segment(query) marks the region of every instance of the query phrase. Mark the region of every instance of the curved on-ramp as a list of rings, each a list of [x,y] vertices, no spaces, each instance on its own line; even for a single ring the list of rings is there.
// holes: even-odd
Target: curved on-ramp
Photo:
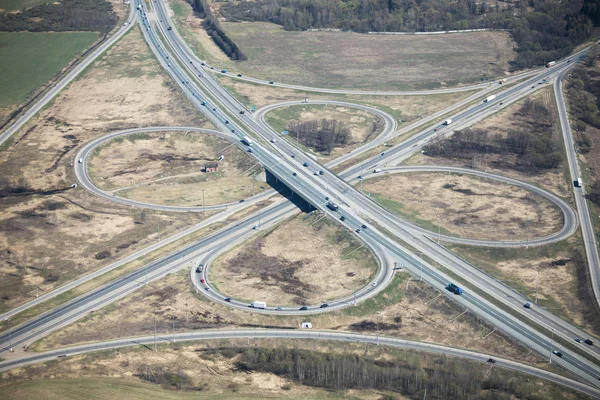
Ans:
[[[228,249],[224,248],[218,252],[214,252],[205,256],[200,260],[204,267],[201,272],[196,272],[194,265],[190,270],[190,279],[197,292],[216,302],[231,308],[265,314],[288,316],[293,315],[304,315],[324,313],[354,306],[384,290],[393,278],[394,274],[393,262],[384,250],[372,246],[367,242],[361,241],[369,249],[377,260],[378,268],[376,272],[365,286],[344,297],[330,300],[325,303],[304,306],[306,310],[300,310],[299,307],[268,305],[263,309],[249,307],[250,303],[227,296],[215,289],[208,277],[208,271],[212,262]],[[379,282],[373,286],[372,282]],[[322,304],[328,304],[324,308]],[[199,281],[204,278],[204,282]],[[294,214],[293,210],[290,215]]]
[[[419,172],[449,173],[466,174],[497,181],[508,184],[520,187],[536,194],[544,198],[554,204],[563,213],[564,219],[562,228],[558,231],[549,235],[539,238],[534,238],[526,240],[504,241],[485,240],[462,238],[436,233],[416,225],[408,221],[404,221],[413,229],[427,236],[431,239],[439,238],[442,241],[461,244],[489,247],[510,247],[539,246],[549,244],[566,239],[576,232],[578,225],[578,220],[575,212],[564,200],[550,192],[528,183],[503,176],[466,168],[439,166],[406,166],[404,167],[397,167],[381,168],[381,172],[365,174],[363,179],[371,179],[380,177],[384,174],[389,174]]]
[[[94,194],[104,199],[124,205],[141,207],[160,211],[179,212],[202,212],[206,210],[212,210],[225,209],[240,203],[236,202],[207,206],[171,206],[148,203],[124,198],[98,188],[92,181],[89,176],[87,169],[87,157],[99,146],[113,139],[138,133],[171,131],[174,132],[185,132],[192,131],[215,135],[226,140],[241,148],[238,138],[231,134],[211,129],[192,127],[176,127],[166,126],[164,127],[156,127],[136,128],[113,132],[92,140],[84,145],[77,153],[73,164],[76,176],[82,187]],[[274,194],[274,190],[268,190],[250,198],[253,200],[263,199]]]

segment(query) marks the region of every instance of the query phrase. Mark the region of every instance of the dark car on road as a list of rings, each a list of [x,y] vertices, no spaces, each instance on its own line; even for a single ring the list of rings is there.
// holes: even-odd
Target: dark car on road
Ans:
[[[329,307],[329,304],[327,303],[325,303],[321,305],[320,308],[324,308]]]
[[[298,310],[302,311],[307,310],[307,306],[303,306]]]

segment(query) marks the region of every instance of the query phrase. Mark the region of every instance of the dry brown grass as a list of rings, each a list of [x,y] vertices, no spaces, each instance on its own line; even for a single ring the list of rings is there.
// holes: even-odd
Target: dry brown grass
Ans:
[[[173,86],[152,57],[137,28],[102,56],[80,79],[74,82],[20,131],[9,148],[0,154],[1,187],[3,191],[33,191],[32,195],[5,198],[0,206],[2,213],[0,220],[0,269],[3,273],[0,293],[2,297],[0,309],[5,310],[35,296],[35,284],[44,291],[105,265],[128,253],[139,249],[156,240],[157,229],[165,236],[199,221],[200,215],[169,214],[146,211],[119,206],[99,199],[79,189],[66,190],[75,181],[71,165],[77,148],[83,142],[107,133],[112,130],[144,125],[203,124],[203,120],[192,106]]]
[[[413,121],[449,106],[473,94],[473,91],[423,96],[387,96],[322,94],[314,92],[305,92],[288,89],[250,83],[218,75],[218,81],[239,99],[246,106],[254,105],[259,108],[263,106],[288,101],[300,101],[306,98],[310,100],[336,100],[361,103],[377,107],[395,117],[399,123]]]
[[[349,133],[348,143],[346,145],[335,147],[330,154],[324,154],[318,153],[324,161],[335,159],[344,154],[375,138],[382,130],[384,126],[383,120],[378,116],[365,111],[351,108],[329,105],[301,105],[276,109],[266,114],[266,121],[278,132],[289,129],[289,123],[294,122],[320,121],[321,119],[333,120],[343,123],[348,129]],[[289,137],[289,140],[294,141],[294,138]]]
[[[263,181],[258,181],[254,178],[261,175],[261,168],[253,159],[226,140],[211,135],[194,132],[164,132],[150,134],[134,135],[116,139],[105,144],[95,152],[89,164],[90,173],[99,188],[112,191],[124,197],[156,204],[185,205],[202,205],[202,193],[204,190],[204,203],[210,205],[236,201],[267,189],[268,185]],[[220,171],[211,173],[204,172],[205,164],[218,161]],[[225,159],[217,161],[222,154]]]
[[[562,228],[563,216],[559,209],[547,200],[520,187],[466,175],[452,175],[441,173],[410,173],[406,174],[393,174],[365,181],[362,189],[381,198],[397,202],[398,206],[392,210],[412,220],[421,221],[429,221],[427,228],[439,225],[442,230],[456,236],[492,240],[524,240],[548,235]]]
[[[508,284],[533,301],[535,300],[537,289],[538,304],[543,307],[576,325],[596,334],[600,331],[599,320],[591,299],[587,295],[588,278],[583,272],[587,270],[580,233],[564,241],[545,246],[511,249],[488,249],[457,245],[449,245],[449,248],[470,262]]]
[[[170,330],[172,315],[175,315],[177,329],[181,331],[190,329],[284,327],[297,328],[305,321],[311,321],[314,328],[347,331],[355,330],[375,334],[374,321],[378,318],[381,334],[431,342],[482,351],[535,364],[540,361],[536,357],[497,332],[487,335],[493,330],[468,313],[453,321],[463,310],[443,297],[436,298],[438,293],[418,282],[406,283],[406,276],[402,274],[396,278],[389,291],[377,296],[376,301],[383,306],[374,310],[371,301],[345,310],[305,317],[297,316],[285,317],[251,313],[241,310],[235,310],[208,300],[189,289],[189,272],[185,270],[169,276],[93,314],[81,321],[63,329],[34,344],[30,349],[41,350],[77,343],[146,334],[152,334],[154,327],[154,317],[158,320],[161,333]],[[366,330],[360,328],[365,322],[371,321]],[[374,311],[381,311],[377,317]]]
[[[316,304],[351,294],[355,290],[367,284],[377,269],[377,264],[372,254],[355,238],[320,215],[316,215],[309,217],[301,214],[220,257],[211,264],[210,273],[210,280],[221,292],[234,298],[250,301],[257,300],[265,301],[271,305]]]
[[[508,71],[508,62],[514,57],[513,44],[508,33],[486,32],[426,36],[376,35],[342,32],[285,32],[282,27],[271,23],[254,22],[250,23],[223,23],[223,27],[249,59],[243,62],[219,61],[219,67],[226,67],[262,79],[311,86],[337,88],[379,89],[383,90],[425,88],[457,85],[477,82],[483,79],[501,75]]]
[[[500,174],[537,185],[562,197],[570,197],[572,183],[568,181],[562,168],[544,171],[518,170],[514,169],[515,155],[507,155],[487,154],[487,164],[480,163],[476,164],[477,169],[484,169],[488,172]],[[527,130],[528,125],[532,123],[532,119],[519,111],[525,101],[525,99],[511,105],[500,111],[471,126],[472,129],[482,129],[488,131],[488,137],[498,134],[505,138],[509,130]],[[553,112],[556,119],[553,131],[548,133],[562,144],[561,132],[552,89],[548,87],[537,91],[527,98],[534,100],[540,100]],[[472,167],[474,163],[462,160],[450,159],[439,157],[431,157],[418,153],[407,160],[404,164],[413,165],[442,165]]]

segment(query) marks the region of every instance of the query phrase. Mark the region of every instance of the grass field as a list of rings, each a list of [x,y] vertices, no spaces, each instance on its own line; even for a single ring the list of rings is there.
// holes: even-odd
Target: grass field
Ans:
[[[29,8],[40,4],[47,3],[49,0],[0,0],[0,10],[8,12],[19,10],[25,8]]]
[[[258,78],[312,86],[340,88],[381,89],[402,89],[429,88],[475,83],[501,75],[508,69],[508,63],[514,56],[512,43],[507,33],[486,32],[446,35],[416,36],[371,35],[341,32],[289,32],[276,24],[256,23],[222,23],[225,30],[248,57],[244,62],[220,61],[219,67],[228,67],[234,71],[238,70]]]
[[[80,144],[114,130],[147,125],[187,125],[202,126],[205,120],[161,70],[156,60],[152,58],[137,26],[96,60],[94,64],[57,96],[45,110],[32,118],[24,128],[15,134],[13,144],[0,154],[0,173],[2,190],[24,186],[32,189],[36,195],[4,198],[0,207],[0,266],[3,278],[0,282],[0,310],[4,311],[35,296],[36,285],[42,294],[74,278],[107,264],[119,257],[156,242],[158,228],[163,238],[198,221],[199,215],[180,213],[171,214],[117,206],[113,203],[105,202],[79,188],[60,192],[75,182],[72,165],[76,150]],[[11,259],[6,258],[9,248]],[[29,216],[33,211],[35,218]]]
[[[220,291],[234,298],[248,301],[261,300],[273,305],[294,305],[315,304],[348,295],[356,289],[366,285],[377,270],[377,263],[370,250],[366,248],[347,230],[338,227],[329,220],[318,214],[310,216],[301,214],[270,230],[223,255],[213,262],[209,271],[209,279]]]
[[[560,211],[549,201],[520,187],[466,175],[450,175],[443,173],[411,173],[386,175],[365,181],[362,186],[364,191],[372,195],[374,199],[389,210],[406,218],[427,229],[437,232],[439,223],[441,233],[447,233],[454,236],[493,240],[525,240],[548,235],[559,230],[563,223],[563,217]]]
[[[0,98],[0,107],[6,107],[22,103],[36,90],[54,76],[74,58],[79,55],[97,39],[98,35],[92,32],[44,33],[20,32],[0,32],[0,87],[2,88]]]
[[[523,248],[479,248],[471,246],[454,244],[446,246],[452,251],[464,259],[495,277],[531,299],[532,304],[538,296],[537,303],[553,313],[587,330],[596,334],[600,331],[600,321],[593,306],[593,301],[587,292],[587,278],[585,272],[586,268],[580,233],[568,239],[548,245]],[[561,291],[556,289],[556,282],[560,282]]]
[[[8,400],[30,398],[36,398],[48,400],[74,400],[81,399],[84,392],[87,399],[128,399],[132,400],[155,399],[167,400],[186,399],[198,399],[215,400],[238,399],[291,398],[284,392],[278,395],[272,390],[257,391],[259,393],[234,393],[231,389],[220,393],[191,391],[171,390],[164,389],[157,385],[131,379],[120,379],[96,377],[77,378],[40,379],[19,382],[1,387],[3,394],[3,399]],[[345,398],[342,394],[321,389],[308,389],[308,393],[301,393],[302,399],[340,399]]]
[[[154,132],[127,136],[111,140],[96,150],[88,165],[91,177],[99,188],[113,191],[123,197],[159,204],[180,205],[202,205],[202,192],[205,191],[205,204],[210,205],[239,200],[265,190],[269,187],[265,182],[254,178],[260,174],[261,169],[252,158],[226,140],[211,135],[194,132]],[[221,154],[224,158],[219,163],[219,171],[212,173],[202,172],[207,163],[216,162]]]
[[[334,146],[331,153],[321,152],[317,152],[315,148],[311,146],[311,151],[315,152],[322,158],[329,159],[334,159],[373,139],[381,133],[385,122],[378,116],[365,111],[353,108],[328,105],[312,105],[299,105],[279,108],[271,111],[266,114],[266,122],[277,132],[281,132],[289,129],[290,122],[304,122],[320,120],[324,119],[336,121],[343,124],[348,128],[349,135],[348,144]],[[291,135],[281,137],[296,143],[296,138]],[[301,146],[303,138],[301,134],[300,139]]]

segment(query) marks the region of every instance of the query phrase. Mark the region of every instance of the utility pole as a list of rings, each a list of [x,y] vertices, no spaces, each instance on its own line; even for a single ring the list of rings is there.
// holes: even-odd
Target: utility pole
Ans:
[[[377,341],[376,343],[378,347],[379,345],[379,331],[378,327],[380,312],[377,312],[376,326],[377,328]]]
[[[550,344],[549,362],[550,363],[552,362],[553,346],[553,340],[554,330],[552,327],[551,332],[552,332]]]
[[[7,323],[7,327],[9,338],[9,351],[12,352],[13,352],[12,339],[12,335],[10,329],[10,318],[6,318],[5,320]]]
[[[535,303],[537,306],[538,300],[538,294],[539,278],[539,269],[537,272],[536,287],[536,292]]]

